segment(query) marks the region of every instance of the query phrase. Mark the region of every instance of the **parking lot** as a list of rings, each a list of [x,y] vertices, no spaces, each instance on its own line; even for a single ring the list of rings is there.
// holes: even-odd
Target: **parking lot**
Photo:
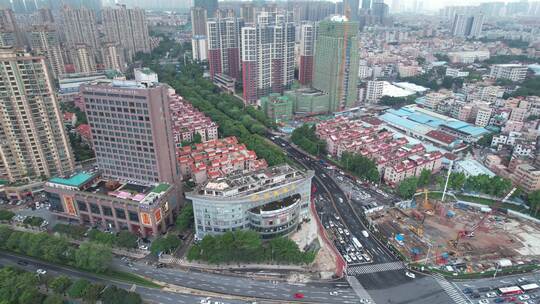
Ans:
[[[454,283],[468,299],[472,303],[484,304],[497,303],[509,303],[536,304],[540,303],[540,275],[535,273],[517,276],[509,276],[505,277],[484,279],[472,281],[458,282]]]

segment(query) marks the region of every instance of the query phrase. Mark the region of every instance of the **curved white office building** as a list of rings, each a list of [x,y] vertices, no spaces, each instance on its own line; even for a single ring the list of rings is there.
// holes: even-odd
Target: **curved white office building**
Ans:
[[[309,209],[311,200],[311,180],[314,174],[312,171],[304,172],[286,165],[281,165],[253,172],[245,173],[209,181],[186,195],[193,203],[196,232],[197,238],[201,239],[208,234],[220,234],[225,232],[246,229],[256,230],[264,238],[270,238],[289,234],[294,231],[300,222],[310,217]]]

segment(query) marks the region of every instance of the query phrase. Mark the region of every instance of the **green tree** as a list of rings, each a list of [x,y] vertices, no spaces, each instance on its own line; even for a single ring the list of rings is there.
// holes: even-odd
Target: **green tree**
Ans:
[[[416,191],[417,190],[418,182],[418,178],[414,177],[410,177],[405,179],[399,184],[397,191],[397,193],[401,198],[405,199],[408,199],[412,197]]]
[[[366,157],[360,155],[347,152],[344,152],[341,157],[340,162],[341,166],[350,171],[355,175],[373,182],[379,182],[380,176],[374,161]]]
[[[100,299],[100,295],[103,290],[104,290],[105,286],[103,284],[95,283],[97,284],[92,284],[86,288],[83,294],[82,299],[87,303],[95,303]]]
[[[486,147],[490,147],[492,142],[493,137],[493,133],[489,133],[481,137],[477,142],[477,144]]]
[[[530,192],[527,197],[530,209],[530,213],[533,214],[534,211],[534,216],[537,216],[537,214],[540,208],[540,190],[536,190],[531,192]]]
[[[198,144],[202,142],[202,138],[200,134],[197,132],[195,132],[193,136],[192,144],[193,143]]]
[[[63,297],[57,294],[51,294],[53,295],[48,295],[43,302],[43,304],[63,304],[64,302]]]
[[[191,203],[186,203],[186,204],[181,211],[176,221],[176,227],[178,231],[182,232],[189,228],[189,227],[193,225],[194,217],[193,211],[193,207]]]
[[[168,235],[160,237],[153,241],[150,247],[150,250],[152,254],[157,255],[160,253],[170,253],[175,249],[180,246],[181,242],[176,236],[172,234],[168,234]]]
[[[36,227],[39,227],[44,221],[44,219],[40,217],[32,216],[27,216],[29,217],[25,218],[23,222],[24,224]]]
[[[295,129],[291,135],[292,142],[310,154],[315,155],[324,154],[326,149],[326,142],[319,139],[315,132],[315,126],[310,126],[305,124],[300,127]]]
[[[116,239],[114,235],[110,233],[99,231],[101,230],[95,229],[93,229],[88,232],[88,238],[92,241],[111,246],[115,243]]]
[[[79,279],[73,283],[69,288],[66,293],[72,298],[82,298],[86,290],[92,284],[87,280],[83,279]]]
[[[466,178],[465,174],[460,172],[461,173],[451,173],[450,176],[448,183],[448,187],[455,190],[461,190],[463,187],[465,183]]]
[[[55,278],[54,278],[50,284],[50,286],[53,290],[54,292],[58,294],[62,294],[66,292],[69,287],[71,286],[72,282],[69,277],[65,276],[59,276]]]
[[[123,230],[119,232],[118,236],[116,238],[116,245],[120,247],[131,248],[136,248],[137,246],[137,239],[138,239],[136,235],[128,231]]]
[[[0,221],[9,221],[16,215],[12,212],[7,210],[2,209],[4,210],[0,210]]]
[[[80,268],[91,271],[99,273],[105,272],[109,267],[112,260],[112,253],[111,248],[103,245],[90,242],[85,242],[80,245],[79,249],[75,252],[75,265]]]
[[[421,172],[420,176],[418,178],[418,187],[422,187],[427,186],[430,184],[431,178],[432,175],[430,170],[424,169]]]
[[[84,238],[84,234],[87,232],[87,228],[83,226],[79,225],[75,225],[58,223],[53,228],[53,232],[64,235],[77,240],[81,240]]]
[[[112,285],[106,288],[103,292],[101,299],[104,304],[138,304],[142,303],[142,299],[141,299],[140,295],[134,292],[130,292]]]

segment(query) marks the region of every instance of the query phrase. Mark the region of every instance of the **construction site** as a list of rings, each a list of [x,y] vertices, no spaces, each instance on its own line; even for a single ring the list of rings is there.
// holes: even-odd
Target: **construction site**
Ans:
[[[495,205],[489,207],[472,203],[460,202],[448,196],[443,200],[430,198],[427,190],[422,190],[409,202],[404,202],[393,208],[387,209],[370,215],[371,221],[388,240],[405,256],[411,261],[434,267],[440,267],[446,271],[463,273],[480,272],[494,269],[504,261],[505,266],[527,264],[540,260],[540,224],[509,213]]]

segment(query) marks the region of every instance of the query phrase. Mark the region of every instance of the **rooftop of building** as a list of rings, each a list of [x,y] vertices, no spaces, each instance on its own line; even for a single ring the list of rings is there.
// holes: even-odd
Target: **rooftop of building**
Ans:
[[[149,68],[148,67],[144,67],[142,68],[135,68],[134,71],[136,72],[140,72],[144,74],[150,75],[155,74],[155,72]]]
[[[243,196],[268,190],[277,187],[286,185],[293,182],[307,177],[307,174],[286,164],[284,164],[251,172],[228,176],[210,180],[196,188],[191,194],[214,197],[232,197]]]
[[[65,186],[72,190],[82,191],[91,193],[104,195],[136,202],[143,204],[151,204],[158,197],[169,190],[170,185],[166,183],[150,184],[145,184],[132,181],[123,181],[105,178],[98,172],[86,172],[82,171],[74,174],[69,177],[64,178],[60,177],[52,177],[46,184],[51,187],[60,187]]]
[[[211,168],[215,169],[237,163],[242,163],[249,160],[253,162],[253,168],[258,169],[267,167],[265,159],[258,159],[256,154],[253,150],[248,150],[245,144],[239,144],[236,137],[232,136],[226,138],[211,140],[198,144],[181,147],[178,153],[178,160],[181,165],[187,164],[191,165],[191,169],[194,173]],[[211,174],[216,177],[226,174],[221,174],[216,171]]]
[[[425,134],[442,126],[476,137],[489,132],[487,129],[474,126],[468,123],[419,107],[416,105],[408,105],[397,110],[391,109],[379,117],[380,118],[388,123],[399,126],[417,133]]]
[[[49,182],[74,187],[79,187],[81,186],[96,176],[93,174],[85,172],[80,172],[75,174],[74,174],[69,177],[64,178],[60,177],[54,177],[49,180]]]
[[[458,166],[469,175],[473,176],[482,175],[487,175],[491,177],[495,176],[495,174],[486,167],[479,162],[475,160],[471,159],[467,159],[465,160],[457,161],[456,164]]]

